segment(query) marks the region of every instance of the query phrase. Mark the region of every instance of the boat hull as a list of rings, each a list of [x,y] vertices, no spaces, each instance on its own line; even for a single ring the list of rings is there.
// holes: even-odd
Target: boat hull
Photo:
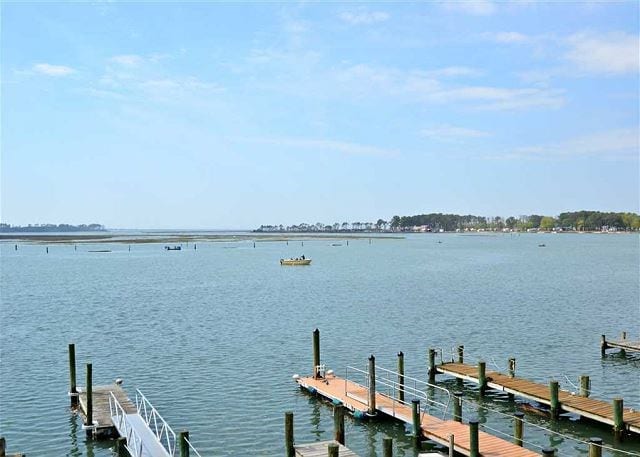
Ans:
[[[280,264],[284,266],[297,266],[310,265],[311,261],[311,259],[280,259]]]

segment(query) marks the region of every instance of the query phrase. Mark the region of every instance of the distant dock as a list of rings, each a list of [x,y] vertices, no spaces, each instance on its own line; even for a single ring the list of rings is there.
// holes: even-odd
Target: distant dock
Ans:
[[[614,348],[620,349],[620,352],[624,355],[626,351],[633,352],[640,352],[640,340],[635,341],[627,339],[627,332],[623,332],[620,340],[607,340],[605,335],[601,335],[601,354],[603,358],[606,354],[606,350]]]

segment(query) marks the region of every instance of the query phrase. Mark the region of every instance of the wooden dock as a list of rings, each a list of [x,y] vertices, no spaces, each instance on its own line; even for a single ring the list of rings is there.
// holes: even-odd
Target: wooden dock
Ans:
[[[137,411],[135,406],[126,393],[119,385],[114,384],[105,386],[97,386],[92,388],[93,417],[92,424],[87,424],[87,396],[84,388],[78,386],[78,410],[82,415],[84,424],[95,438],[115,438],[119,436],[115,426],[112,421],[109,403],[110,392],[112,392],[127,413],[136,413]]]
[[[620,340],[607,340],[606,335],[602,335],[601,340],[601,355],[604,357],[606,354],[606,350],[614,348],[620,349],[620,352],[624,354],[626,351],[633,352],[640,352],[640,341],[636,341],[627,339],[627,333],[623,332]]]
[[[484,376],[486,387],[512,394],[519,397],[538,402],[545,405],[552,406],[551,389],[549,385],[543,385],[529,380],[492,371],[486,371]],[[616,427],[615,412],[615,404],[596,399],[575,395],[568,391],[558,390],[558,408],[564,411],[577,414],[583,417]],[[458,362],[447,362],[435,366],[436,372],[479,384],[480,375],[478,366],[474,366]],[[627,408],[622,408],[622,401],[620,400],[624,430],[640,434],[640,412]]]
[[[343,445],[335,441],[324,441],[307,444],[295,445],[295,457],[326,457],[328,454],[328,448],[330,444],[337,444],[339,449],[339,457],[357,457],[359,456]]]
[[[367,388],[351,381],[336,376],[332,374],[327,374],[322,377],[299,377],[295,380],[301,387],[312,393],[316,393],[334,403],[339,402],[351,411],[359,416],[365,416],[368,411],[368,392]],[[420,413],[420,429],[422,437],[448,447],[450,443],[450,436],[454,435],[454,451],[466,456],[471,456],[471,444],[472,438],[469,426],[457,421],[440,419],[424,413]],[[537,456],[537,453],[479,430],[478,435],[480,455],[487,457],[528,457]],[[413,423],[413,408],[405,403],[401,403],[386,395],[375,392],[376,411],[409,424]]]

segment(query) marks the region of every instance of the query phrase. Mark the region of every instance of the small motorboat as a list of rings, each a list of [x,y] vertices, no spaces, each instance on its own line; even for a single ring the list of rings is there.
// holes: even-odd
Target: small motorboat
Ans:
[[[539,244],[538,247],[546,247],[546,245],[544,244]]]
[[[301,258],[291,258],[289,259],[280,259],[280,264],[284,266],[293,266],[310,265],[311,261],[311,259]]]
[[[182,247],[178,245],[174,246],[165,246],[164,249],[168,251],[174,251],[172,250],[178,251],[182,249]]]

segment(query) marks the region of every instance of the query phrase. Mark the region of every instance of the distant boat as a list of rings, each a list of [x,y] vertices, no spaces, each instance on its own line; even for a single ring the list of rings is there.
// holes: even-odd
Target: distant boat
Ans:
[[[290,258],[292,259],[280,259],[280,264],[284,266],[293,266],[306,265],[310,265],[311,261],[311,259],[299,258],[295,258],[297,259]]]
[[[538,247],[546,247],[546,245],[544,244],[539,244]]]
[[[177,251],[182,249],[182,247],[180,246],[165,246],[164,249],[168,251],[172,251],[175,250]]]
[[[113,251],[109,250],[90,250],[87,252],[96,253],[109,253]]]
[[[340,243],[335,243],[331,244],[331,246],[342,246],[342,244]]]

